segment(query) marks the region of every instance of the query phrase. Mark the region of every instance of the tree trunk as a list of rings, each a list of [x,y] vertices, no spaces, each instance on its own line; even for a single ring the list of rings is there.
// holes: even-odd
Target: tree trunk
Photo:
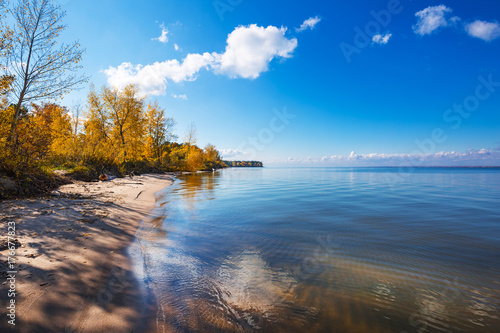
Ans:
[[[15,139],[16,133],[17,121],[18,121],[21,108],[20,104],[24,97],[24,92],[23,90],[16,106],[15,107],[13,118],[11,123],[10,134],[7,140],[8,142],[12,143],[16,141]]]

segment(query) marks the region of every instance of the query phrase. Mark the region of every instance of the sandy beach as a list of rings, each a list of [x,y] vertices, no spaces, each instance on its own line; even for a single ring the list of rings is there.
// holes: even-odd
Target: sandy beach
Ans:
[[[61,187],[50,196],[33,199],[9,200],[0,202],[2,232],[0,234],[0,244],[4,244],[8,234],[8,222],[15,222],[16,238],[20,244],[16,251],[16,327],[9,325],[5,305],[1,310],[0,332],[146,332],[151,330],[145,324],[152,321],[143,319],[151,316],[151,311],[133,273],[131,261],[126,249],[133,241],[138,226],[155,204],[154,194],[172,183],[172,175],[142,175],[103,182],[89,183],[79,182]],[[8,249],[3,246],[1,252],[2,290],[0,298],[3,305],[10,301],[8,294],[9,284],[6,279]]]

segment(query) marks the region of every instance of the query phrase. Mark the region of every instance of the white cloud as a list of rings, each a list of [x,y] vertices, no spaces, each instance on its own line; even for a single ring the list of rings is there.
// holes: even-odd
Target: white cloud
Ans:
[[[490,22],[477,20],[473,22],[465,25],[465,29],[468,34],[472,37],[478,38],[488,42],[500,37],[500,24],[496,22]]]
[[[154,40],[156,40],[164,44],[168,42],[168,35],[169,31],[168,30],[163,23],[162,25],[161,23],[160,27],[162,31],[160,36],[156,38],[151,39]]]
[[[233,159],[237,157],[239,157],[241,158],[250,153],[246,152],[236,149],[219,149],[219,152],[222,157],[226,159]]]
[[[321,20],[317,15],[316,17],[312,17],[304,21],[299,28],[295,28],[296,33],[297,32],[300,32],[305,30],[309,28],[309,29],[313,30],[316,25],[316,24],[320,22]]]
[[[322,166],[326,165],[351,166],[448,166],[461,166],[500,165],[500,150],[496,149],[484,149],[476,150],[470,149],[464,152],[440,152],[432,154],[388,154],[380,153],[358,154],[353,151],[348,155],[340,155],[324,156],[320,158],[300,158],[288,157],[288,159],[281,161],[273,161],[277,163],[306,164]]]
[[[372,42],[374,43],[384,45],[382,44],[387,44],[389,40],[392,36],[392,34],[377,34],[372,37]]]
[[[118,89],[122,89],[129,84],[134,84],[138,86],[143,94],[152,95],[165,95],[166,92],[167,78],[177,83],[184,81],[191,81],[196,79],[195,75],[203,68],[206,68],[213,63],[215,58],[214,54],[205,53],[203,54],[188,54],[181,64],[178,60],[169,60],[162,62],[156,62],[150,65],[134,65],[130,63],[123,63],[117,67],[110,67],[104,72],[108,78],[108,83]]]
[[[283,27],[279,28],[272,26],[265,28],[254,24],[247,26],[239,26],[230,33],[227,39],[227,44],[225,52],[219,55],[217,62],[214,66],[215,73],[223,74],[233,78],[237,77],[255,79],[263,72],[267,72],[269,63],[275,58],[290,58],[294,50],[297,46],[297,39],[293,38],[289,39],[284,36],[287,29]]]
[[[173,93],[172,92],[172,97],[176,99],[181,99],[186,100],[188,99],[186,94],[181,94],[177,95]]]
[[[444,5],[440,5],[438,6],[430,6],[416,13],[415,16],[419,18],[417,24],[413,26],[413,31],[417,34],[422,36],[430,34],[442,27],[446,27],[454,25],[461,19],[457,16],[451,17],[452,9]],[[475,20],[474,22],[465,24],[464,28],[468,35],[475,38],[481,39],[487,42],[493,41],[495,39],[500,37],[500,24],[497,22],[491,22],[479,20]]]
[[[137,84],[143,94],[154,95],[165,95],[168,80],[175,82],[191,81],[196,79],[196,75],[202,68],[211,69],[217,74],[226,75],[233,78],[237,77],[255,79],[262,73],[268,70],[269,63],[276,58],[290,58],[297,45],[296,38],[289,39],[285,37],[286,28],[279,28],[272,26],[265,28],[253,24],[249,26],[239,26],[228,36],[226,49],[224,53],[217,53],[189,54],[183,59],[182,63],[175,59],[146,65],[133,65],[127,61],[116,67],[110,66],[105,72],[109,84],[119,89],[123,89],[128,84]]]
[[[177,51],[179,51],[179,46],[176,44],[174,44],[174,49]]]
[[[446,27],[458,21],[460,19],[457,17],[447,18],[452,11],[452,9],[443,5],[437,6],[430,6],[416,13],[415,16],[418,17],[418,21],[416,25],[413,26],[413,31],[417,34],[422,36],[430,34],[436,30],[441,27]]]

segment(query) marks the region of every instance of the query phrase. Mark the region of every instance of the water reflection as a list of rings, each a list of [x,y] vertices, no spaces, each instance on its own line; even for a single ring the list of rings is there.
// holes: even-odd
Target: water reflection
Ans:
[[[183,198],[187,202],[194,202],[204,200],[211,200],[215,199],[215,190],[218,180],[221,176],[221,172],[216,172],[214,173],[207,173],[202,175],[196,174],[190,174],[183,176],[182,181],[182,189],[178,188]]]
[[[140,228],[140,240],[145,258],[145,267],[160,308],[158,316],[159,331],[191,332],[494,332],[500,325],[500,296],[498,278],[500,267],[496,254],[500,253],[500,209],[495,203],[500,194],[499,172],[475,173],[418,170],[395,188],[386,185],[387,174],[398,170],[283,170],[251,170],[247,169],[183,176],[160,197],[159,206]]]
[[[264,319],[268,319],[279,317],[279,314],[275,311],[280,308],[293,291],[296,281],[285,272],[278,271],[269,266],[267,262],[255,251],[245,251],[238,255],[229,257],[222,263],[215,276],[216,289],[221,290],[222,301],[230,307],[235,315],[240,318],[244,318],[248,325],[254,329],[260,329]]]

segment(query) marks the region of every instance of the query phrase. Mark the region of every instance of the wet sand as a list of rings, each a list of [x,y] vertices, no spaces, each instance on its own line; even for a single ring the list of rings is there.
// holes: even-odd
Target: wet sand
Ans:
[[[155,310],[150,298],[146,295],[137,282],[127,249],[133,241],[137,229],[143,219],[155,205],[154,194],[172,183],[171,175],[142,175],[131,178],[115,179],[107,182],[91,183],[80,182],[62,186],[52,196],[34,199],[10,200],[0,202],[1,221],[0,244],[7,239],[7,222],[15,222],[17,239],[21,244],[16,251],[16,315],[15,328],[7,323],[6,305],[9,300],[6,279],[8,249],[0,250],[2,277],[0,323],[0,332],[146,332],[155,330],[150,319]]]

